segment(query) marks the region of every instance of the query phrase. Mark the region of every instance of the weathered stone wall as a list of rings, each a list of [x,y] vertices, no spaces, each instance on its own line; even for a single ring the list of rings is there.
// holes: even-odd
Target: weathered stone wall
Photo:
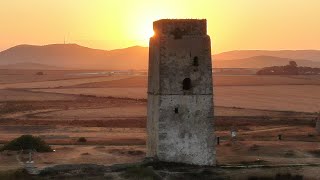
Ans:
[[[207,35],[207,29],[206,20],[204,19],[199,20],[191,19],[165,19],[154,22],[153,27],[155,34],[159,35],[160,34],[164,36],[171,36],[172,34],[175,30],[180,29],[180,31],[184,32],[184,35],[199,36],[203,36]]]
[[[206,33],[206,20],[161,20],[154,23],[154,30],[156,35],[150,39],[148,101],[148,129],[147,156],[156,157],[160,160],[171,162],[178,162],[201,165],[215,165],[215,140],[213,132],[213,98],[212,75],[210,38]]]
[[[214,145],[212,119],[212,108],[207,108],[212,106],[212,97],[205,95],[169,95],[167,96],[161,96],[160,101],[159,133],[158,158],[161,160],[203,165],[214,165]],[[178,112],[174,111],[177,107]]]

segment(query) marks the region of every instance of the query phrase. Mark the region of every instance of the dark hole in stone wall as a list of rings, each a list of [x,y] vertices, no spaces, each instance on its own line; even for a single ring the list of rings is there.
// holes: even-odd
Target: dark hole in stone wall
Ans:
[[[174,110],[177,115],[179,113],[179,109],[177,108],[174,109]]]
[[[179,28],[177,28],[171,33],[174,37],[174,39],[182,39],[182,37],[184,33],[184,31],[183,31]]]
[[[189,78],[185,78],[183,81],[183,90],[190,90],[191,88],[191,79]]]
[[[195,56],[193,60],[193,66],[199,66],[199,61],[197,56]]]

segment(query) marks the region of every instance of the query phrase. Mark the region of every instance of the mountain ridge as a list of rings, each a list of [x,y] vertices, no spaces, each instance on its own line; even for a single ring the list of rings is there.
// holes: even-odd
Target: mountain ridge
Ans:
[[[275,66],[284,66],[290,63],[288,62],[291,61],[296,61],[296,62],[299,66],[316,67],[320,67],[320,62],[310,61],[312,60],[296,59],[285,58],[270,56],[253,56],[255,57],[250,57],[241,59],[227,60],[217,60],[214,62],[215,66],[215,68],[230,68],[228,67],[237,68],[261,68]]]
[[[134,46],[121,49],[105,50],[96,49],[78,45],[79,44],[57,44],[41,45],[43,46],[22,44],[10,48],[0,52],[0,66],[11,65],[7,68],[13,67],[15,64],[28,63],[41,64],[44,68],[45,66],[54,67],[58,67],[66,69],[92,69],[115,70],[125,70],[129,69],[144,70],[148,68],[148,47]],[[320,50],[281,50],[277,51],[271,50],[237,50],[212,55],[213,59],[214,68],[261,68],[269,66],[283,65],[287,64],[289,60],[295,60],[299,65],[304,66],[320,67]]]
[[[221,53],[214,55],[216,59],[223,60],[238,59],[251,58],[249,57],[261,56],[265,55],[283,58],[296,59],[302,59],[316,61],[320,62],[320,50],[233,50],[235,51],[230,51]]]

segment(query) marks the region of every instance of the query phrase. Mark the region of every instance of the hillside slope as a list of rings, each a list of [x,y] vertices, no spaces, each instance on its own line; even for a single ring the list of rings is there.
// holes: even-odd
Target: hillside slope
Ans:
[[[107,51],[105,50],[92,49],[74,44],[52,44],[54,45],[38,46],[26,45],[22,45],[16,46],[7,50],[0,52],[0,65],[4,65],[22,63],[33,63],[51,66],[63,67],[73,69],[115,69],[119,70],[130,69],[146,69],[147,66],[148,48],[136,46],[124,49]]]
[[[276,51],[258,50],[239,50],[237,51],[231,51],[218,54],[214,55],[215,59],[222,60],[227,60],[242,59],[259,56],[270,56],[283,58],[294,59],[302,59],[320,62],[320,51],[318,50],[280,50]]]
[[[251,57],[242,59],[228,60],[214,60],[214,67],[217,68],[260,68],[272,66],[282,66],[287,65],[289,61],[294,60],[292,59],[286,58],[282,58],[270,56],[254,56],[256,57]],[[299,66],[316,67],[320,67],[320,62],[316,62],[308,60],[306,60],[294,59]]]
[[[0,66],[10,69],[19,67],[23,69],[38,69],[42,66],[47,69],[51,67],[57,67],[67,69],[92,69],[115,70],[123,70],[134,69],[139,70],[148,68],[148,47],[133,46],[128,48],[112,50],[109,51],[89,48],[77,45],[78,44],[53,44],[44,46],[22,45],[16,46],[4,51],[0,52]],[[294,60],[301,66],[320,67],[320,51],[314,51],[302,50],[300,51],[232,51],[219,54],[213,56],[214,68],[261,68],[271,66],[281,66],[287,64],[289,60]]]

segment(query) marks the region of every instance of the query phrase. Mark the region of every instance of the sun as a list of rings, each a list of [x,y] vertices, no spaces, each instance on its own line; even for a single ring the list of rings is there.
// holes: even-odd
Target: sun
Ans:
[[[140,39],[147,39],[151,38],[155,34],[152,27],[152,23],[146,23],[146,25],[142,25],[140,26],[142,27],[138,28],[139,34],[140,35],[138,35]]]
[[[146,32],[146,36],[149,38],[154,36],[155,34],[155,32],[153,31],[154,30],[149,28]]]

